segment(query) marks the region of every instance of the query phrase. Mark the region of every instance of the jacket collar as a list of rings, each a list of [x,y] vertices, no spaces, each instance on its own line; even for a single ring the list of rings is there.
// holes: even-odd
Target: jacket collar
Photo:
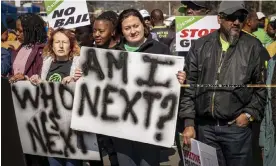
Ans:
[[[247,32],[246,30],[242,29],[242,32],[246,33],[256,38],[258,37],[252,33]]]
[[[229,45],[231,46],[230,47],[236,46],[238,43],[242,38],[245,33],[245,31],[244,33],[241,29],[239,39],[233,43]],[[217,30],[213,33],[215,33],[215,37],[219,45],[221,46],[220,37],[220,29]]]
[[[37,44],[33,46],[32,49],[32,50],[28,59],[25,66],[25,72],[28,71],[31,66],[35,60],[38,55],[38,54],[42,55],[42,50],[44,46],[44,44]],[[38,52],[41,51],[41,53]]]
[[[45,44],[36,44],[34,45],[33,45],[31,49],[32,49],[32,50],[29,56],[25,66],[25,72],[24,70],[25,74],[26,74],[26,73],[29,69],[33,63],[33,62],[37,56],[39,50],[40,51],[41,51],[42,54],[42,49],[44,48]],[[18,54],[19,50],[24,46],[20,46],[19,48],[18,46],[18,49],[12,52],[12,63],[13,63],[15,59]]]
[[[137,51],[137,52],[141,52],[145,51],[145,50],[153,45],[153,39],[147,38],[147,39],[140,47]]]

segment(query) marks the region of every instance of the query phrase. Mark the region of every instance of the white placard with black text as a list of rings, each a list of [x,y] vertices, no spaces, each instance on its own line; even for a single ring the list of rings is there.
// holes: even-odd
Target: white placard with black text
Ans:
[[[83,76],[76,84],[76,88],[71,127],[76,130],[84,131],[102,134],[130,140],[168,147],[172,146],[174,142],[176,123],[180,92],[180,85],[177,79],[176,75],[178,71],[183,70],[184,61],[183,57],[134,52],[126,52],[115,50],[108,50],[96,48],[82,47],[81,50],[80,64],[83,71]]]

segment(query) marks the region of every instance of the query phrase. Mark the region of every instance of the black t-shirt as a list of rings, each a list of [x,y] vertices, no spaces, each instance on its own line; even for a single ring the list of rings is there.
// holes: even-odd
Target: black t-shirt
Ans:
[[[64,78],[70,75],[71,65],[72,65],[72,61],[58,61],[56,62],[52,62],[48,73],[46,79],[47,81],[54,82],[61,82],[63,78]]]

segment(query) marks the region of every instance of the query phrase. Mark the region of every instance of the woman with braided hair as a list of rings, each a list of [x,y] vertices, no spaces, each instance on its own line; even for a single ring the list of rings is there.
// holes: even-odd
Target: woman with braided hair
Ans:
[[[12,51],[12,66],[10,82],[15,82],[20,80],[24,80],[31,76],[36,74],[40,74],[42,65],[42,52],[45,44],[47,40],[47,36],[44,24],[44,22],[41,17],[35,14],[31,13],[27,13],[19,16],[16,22],[17,38],[22,45],[16,50]]]
[[[95,41],[94,43],[95,47],[99,48],[108,49],[117,49],[117,47],[120,42],[120,37],[116,32],[116,28],[118,19],[118,15],[115,12],[111,11],[108,11],[104,12],[95,19],[93,26],[93,38]],[[77,68],[75,72],[74,79],[77,80],[81,77],[82,77],[82,73],[81,69]]]
[[[118,16],[115,12],[111,11],[107,11],[105,12],[104,12],[95,19],[93,26],[93,37],[95,41],[95,45],[97,48],[112,49],[116,49],[116,47],[120,41],[120,37],[116,32],[116,28],[118,20]]]
[[[14,83],[14,82],[27,79],[33,75],[40,74],[42,65],[42,54],[44,46],[44,43],[46,43],[47,37],[46,31],[44,25],[44,21],[37,15],[30,13],[20,15],[16,21],[16,31],[17,39],[21,44],[17,49],[12,51],[11,56],[11,69],[10,74],[11,78],[9,79],[10,83]],[[37,165],[46,166],[48,162],[45,157],[38,156],[26,154],[25,156],[27,165],[30,166],[35,166]]]
[[[115,12],[111,11],[105,11],[100,15],[96,18],[93,24],[93,39],[95,40],[94,45],[94,46],[98,48],[109,49],[116,49],[117,46],[120,40],[120,36],[116,33],[116,29],[118,19],[118,15]],[[108,155],[110,162],[111,166],[117,166],[118,164],[117,155],[113,146],[113,142],[111,138],[110,137],[97,134],[97,137],[100,149],[103,149]],[[77,80],[81,77],[82,77],[82,73],[81,69],[77,68],[75,72],[74,79]],[[98,161],[89,161],[90,165],[96,165]]]
[[[269,166],[276,165],[276,88],[274,87],[268,87],[268,92],[267,105],[266,105],[264,118],[261,125],[260,132],[260,137],[259,142],[261,149],[262,147],[263,165],[265,166]],[[275,54],[269,62],[268,66],[268,70],[267,85],[275,85],[276,83],[276,56]]]

